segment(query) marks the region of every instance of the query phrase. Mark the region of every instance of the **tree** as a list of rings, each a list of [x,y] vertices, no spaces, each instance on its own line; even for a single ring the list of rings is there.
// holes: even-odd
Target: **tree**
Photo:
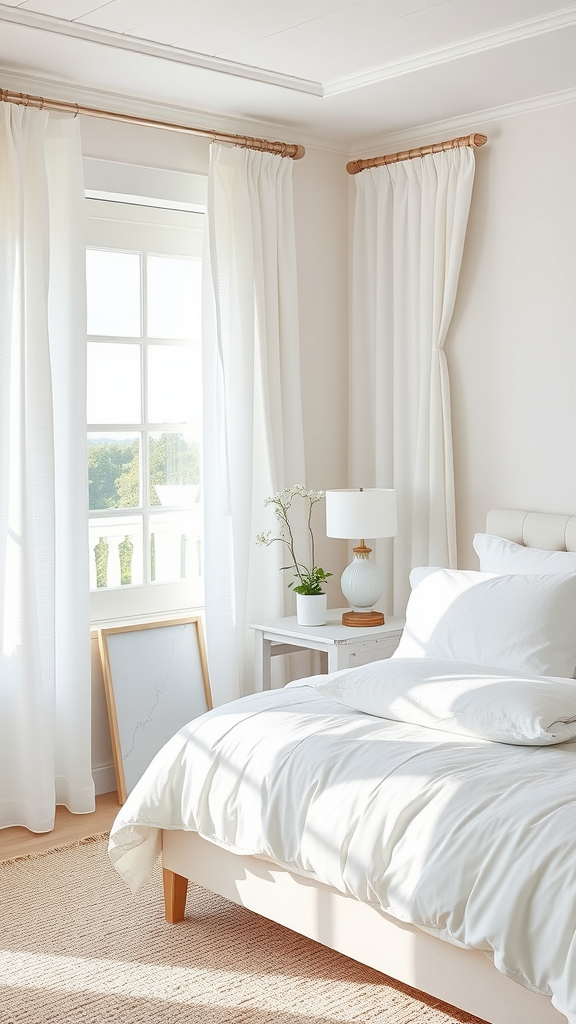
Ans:
[[[114,508],[134,508],[140,506],[140,450],[138,441],[112,441],[108,440],[90,441],[88,449],[89,483],[89,506],[91,510]],[[150,506],[159,506],[160,502],[155,489],[155,484],[200,484],[200,458],[199,445],[195,442],[190,443],[180,432],[166,431],[157,437],[149,436],[149,449]]]
[[[149,455],[150,469],[150,504],[155,507],[161,504],[155,490],[155,484],[200,484],[200,456],[198,443],[189,443],[181,433],[171,432],[164,432],[158,438],[150,437]]]
[[[119,543],[118,547],[120,563],[121,581],[121,585],[131,584],[132,580],[132,558],[134,545],[129,536],[125,536],[124,540]]]
[[[137,445],[130,461],[126,461],[122,466],[120,475],[115,480],[115,488],[117,496],[117,507],[126,508],[136,507],[140,506],[140,458],[139,445]]]
[[[139,504],[139,500],[133,501],[128,505],[124,505],[124,495],[119,495],[117,485],[118,480],[126,469],[135,459],[138,463],[138,441],[112,441],[108,440],[89,440],[88,449],[89,495],[89,510],[124,507],[132,507]]]
[[[98,543],[94,548],[96,564],[96,577],[97,587],[107,587],[107,571],[108,565],[109,545],[104,537],[100,537]]]

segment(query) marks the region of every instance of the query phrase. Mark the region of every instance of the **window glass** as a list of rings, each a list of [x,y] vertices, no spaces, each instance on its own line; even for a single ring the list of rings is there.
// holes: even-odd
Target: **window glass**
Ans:
[[[117,424],[132,424],[141,423],[140,344],[131,344],[89,342],[87,370],[88,392],[87,417],[90,424],[112,423]]]
[[[197,502],[200,486],[200,447],[198,442],[193,440],[191,435],[168,431],[160,433],[156,431],[149,434],[149,489],[151,506],[188,506]]]
[[[183,339],[200,340],[201,318],[201,261],[167,256],[149,255],[147,259],[147,333],[150,338]]]
[[[98,510],[140,507],[140,433],[98,433],[90,432],[88,438],[89,509]]]
[[[182,422],[195,423],[197,433],[200,429],[202,409],[201,394],[202,389],[200,351],[199,346],[182,346],[150,344],[148,348],[148,418],[150,423]]]
[[[118,252],[95,249],[87,249],[87,330],[89,335],[121,337],[141,337],[141,259],[139,254],[126,252]]]

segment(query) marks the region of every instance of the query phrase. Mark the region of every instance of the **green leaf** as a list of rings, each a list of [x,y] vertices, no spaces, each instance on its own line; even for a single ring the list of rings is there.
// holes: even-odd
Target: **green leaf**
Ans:
[[[320,596],[324,594],[324,592],[318,584],[304,584],[297,585],[291,584],[289,585],[295,593],[307,596]]]

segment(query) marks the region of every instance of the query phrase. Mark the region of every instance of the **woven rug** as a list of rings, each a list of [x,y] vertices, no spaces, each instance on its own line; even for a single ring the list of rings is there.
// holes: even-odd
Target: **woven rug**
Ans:
[[[0,863],[0,1024],[317,1024],[476,1024],[476,1018],[422,995],[332,951],[194,886],[189,891],[186,921],[173,926],[164,923],[160,869],[139,895],[134,898],[108,862],[105,837],[96,837],[71,847]]]

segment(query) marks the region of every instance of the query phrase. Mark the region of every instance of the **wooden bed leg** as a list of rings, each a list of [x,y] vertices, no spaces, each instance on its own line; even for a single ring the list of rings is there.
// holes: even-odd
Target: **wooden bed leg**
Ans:
[[[164,895],[165,917],[166,921],[171,924],[184,920],[186,899],[188,884],[188,879],[163,867],[163,885]]]

